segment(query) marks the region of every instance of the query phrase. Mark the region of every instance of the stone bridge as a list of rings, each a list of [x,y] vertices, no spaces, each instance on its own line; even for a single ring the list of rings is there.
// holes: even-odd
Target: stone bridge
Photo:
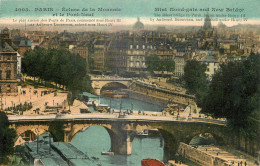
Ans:
[[[164,149],[167,153],[165,154],[175,154],[177,149],[180,142],[189,143],[191,139],[200,134],[207,133],[211,133],[217,141],[219,145],[227,145],[231,146],[237,143],[236,137],[228,129],[223,123],[209,123],[197,121],[177,120],[161,120],[137,119],[117,118],[119,117],[111,118],[78,118],[51,118],[39,119],[35,118],[27,119],[13,120],[9,118],[10,123],[10,127],[14,128],[17,132],[18,136],[27,131],[31,131],[33,133],[37,136],[49,130],[49,125],[54,121],[62,122],[63,126],[64,141],[68,142],[72,141],[74,136],[79,132],[85,130],[91,126],[102,126],[106,129],[110,136],[111,144],[111,151],[115,152],[115,154],[123,154],[130,155],[132,152],[132,144],[135,137],[140,133],[146,130],[156,130],[163,137],[164,141]],[[55,132],[51,134],[55,136]]]
[[[97,95],[100,95],[101,91],[101,89],[105,86],[109,84],[115,83],[123,86],[126,88],[128,88],[130,86],[132,79],[130,78],[125,78],[114,76],[115,77],[109,76],[91,76],[92,85],[93,91],[91,92]]]

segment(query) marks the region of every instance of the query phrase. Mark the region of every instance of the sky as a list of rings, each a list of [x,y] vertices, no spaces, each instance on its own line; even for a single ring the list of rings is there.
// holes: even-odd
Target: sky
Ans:
[[[171,14],[204,14],[208,11],[184,12],[186,11],[176,12],[169,11],[170,8],[185,9],[210,9],[209,14],[222,14],[226,15],[231,14],[235,14],[239,15],[244,14],[248,21],[247,23],[255,23],[260,24],[258,20],[260,20],[260,0],[0,0],[0,23],[11,23],[13,18],[37,18],[41,17],[48,18],[53,18],[53,14],[58,13],[62,13],[64,14],[69,13],[61,10],[63,8],[80,9],[85,8],[87,9],[92,8],[96,9],[96,12],[85,11],[85,13],[94,13],[94,17],[85,16],[81,16],[76,18],[122,18],[126,22],[135,22],[137,17],[140,17],[145,23],[150,24],[155,24],[149,20],[155,17],[155,14],[164,14],[162,13]],[[99,12],[96,8],[118,8],[122,11],[106,12]],[[36,12],[34,8],[52,8],[55,10],[52,12]],[[226,8],[237,8],[244,11],[240,12],[226,12]],[[225,9],[223,12],[215,12],[211,11],[211,8]],[[19,11],[19,8],[28,8],[29,11],[24,12],[16,11],[16,7]],[[160,8],[162,9],[167,8],[167,12],[162,11],[154,12],[155,8]],[[155,22],[158,24],[169,24],[169,22]],[[75,17],[69,16],[66,18],[73,18]],[[191,24],[197,24],[194,22],[189,22]],[[76,12],[69,12],[70,13],[78,13]],[[183,23],[187,24],[187,22]]]

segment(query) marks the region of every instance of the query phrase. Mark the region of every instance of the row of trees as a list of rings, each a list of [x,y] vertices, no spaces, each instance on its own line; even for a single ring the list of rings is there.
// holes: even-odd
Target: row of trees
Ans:
[[[249,138],[259,139],[260,133],[259,129],[260,127],[260,89],[259,91],[260,83],[260,55],[251,54],[246,61],[230,62],[226,64],[222,64],[217,72],[213,77],[211,82],[208,82],[205,75],[206,67],[202,64],[196,61],[188,61],[185,67],[185,71],[184,78],[186,87],[189,92],[196,95],[198,105],[202,108],[202,112],[206,113],[218,118],[227,118],[228,121],[231,127],[239,133],[243,133]]]
[[[22,63],[22,68],[23,72],[33,77],[39,77],[42,79],[66,86],[68,90],[72,91],[74,93],[80,90],[84,90],[87,86],[86,86],[88,79],[86,76],[86,60],[78,55],[75,55],[65,50],[61,50],[53,49],[47,50],[43,48],[37,47],[33,50],[29,51],[25,53]]]
[[[153,54],[149,55],[146,59],[146,63],[148,71],[149,71],[153,73],[155,71],[162,71],[173,72],[175,68],[175,62],[173,60],[165,59],[161,60],[157,55]]]

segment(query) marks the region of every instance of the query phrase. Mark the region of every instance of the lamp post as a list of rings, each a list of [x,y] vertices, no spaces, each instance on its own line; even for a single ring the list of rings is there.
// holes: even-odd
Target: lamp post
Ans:
[[[49,155],[51,152],[51,134],[49,132]]]
[[[31,87],[29,90],[30,96],[30,101],[31,99]]]
[[[2,101],[3,95],[1,93],[1,110],[3,110],[3,102]]]
[[[57,114],[59,112],[58,109],[58,102],[57,105]]]
[[[19,97],[19,104],[20,102],[20,93],[21,89],[20,88],[18,93]]]
[[[37,135],[37,155],[39,152],[39,145],[38,144],[39,140],[39,136],[38,129],[35,130],[35,131]]]

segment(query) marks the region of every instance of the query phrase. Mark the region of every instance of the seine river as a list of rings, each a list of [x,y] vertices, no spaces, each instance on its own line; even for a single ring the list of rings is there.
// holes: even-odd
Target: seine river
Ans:
[[[115,109],[119,110],[121,104],[121,109],[124,110],[134,110],[139,111],[137,110],[144,111],[155,111],[160,112],[162,108],[162,107],[157,105],[148,103],[133,99],[129,98],[116,98],[102,97],[104,96],[99,97],[91,94],[92,99],[96,100],[100,100],[101,105],[102,104],[105,104],[109,106],[113,109]],[[89,93],[84,93],[84,95],[89,95]]]
[[[105,152],[109,151],[111,146],[110,137],[108,133],[105,128],[98,126],[92,126],[85,130],[76,134],[72,141],[72,144],[85,153],[90,157],[96,159],[96,162],[103,166],[141,166],[141,159],[151,158],[155,158],[163,161],[164,157],[164,149],[163,151],[164,143],[163,138],[159,137],[135,137],[133,142],[132,149],[132,154],[127,156],[125,155],[114,155],[116,156],[101,155],[101,152]],[[120,109],[120,102],[121,104],[121,109],[125,110],[127,109],[131,109],[143,111],[160,111],[162,108],[159,106],[132,99],[113,99],[105,97],[100,97],[100,103],[110,105],[112,109]],[[178,157],[178,160],[181,160],[190,165],[195,166],[196,164],[190,162],[182,158]]]

